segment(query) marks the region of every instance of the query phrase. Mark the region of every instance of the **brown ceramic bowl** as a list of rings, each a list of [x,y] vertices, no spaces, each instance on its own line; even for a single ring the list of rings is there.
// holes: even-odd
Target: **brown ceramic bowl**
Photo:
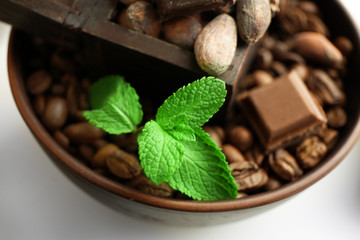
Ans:
[[[24,75],[25,63],[21,61],[27,53],[25,45],[26,39],[21,32],[16,31],[12,32],[9,46],[8,61],[9,78],[13,95],[19,110],[26,123],[31,130],[36,139],[56,165],[79,186],[95,198],[109,206],[129,214],[163,221],[169,223],[192,224],[211,224],[231,221],[242,218],[252,212],[255,207],[267,208],[282,200],[299,192],[313,184],[330,172],[347,154],[358,138],[360,131],[360,95],[358,91],[360,84],[358,80],[360,73],[360,44],[359,33],[341,4],[335,1],[319,1],[320,6],[324,13],[324,17],[334,36],[339,35],[344,35],[350,38],[354,44],[354,52],[349,62],[349,75],[344,81],[348,99],[347,110],[348,114],[348,124],[342,131],[338,143],[321,163],[321,164],[294,182],[287,184],[276,190],[247,197],[242,199],[207,202],[167,199],[151,196],[137,191],[126,186],[95,173],[67,152],[55,141],[35,115],[24,88]]]

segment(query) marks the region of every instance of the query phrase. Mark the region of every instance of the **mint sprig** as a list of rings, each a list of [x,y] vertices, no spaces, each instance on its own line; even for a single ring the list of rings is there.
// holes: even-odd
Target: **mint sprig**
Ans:
[[[173,188],[197,200],[219,200],[235,198],[237,194],[237,188],[226,162],[224,154],[201,128],[218,110],[225,101],[226,91],[224,82],[213,77],[205,77],[181,88],[168,98],[158,110],[155,119],[146,123],[138,138],[139,150],[139,158],[145,174],[155,183],[167,182]],[[95,109],[84,113],[85,117],[93,124],[112,134],[120,134],[135,131],[137,126],[141,121],[143,113],[139,102],[139,98],[134,89],[119,76],[111,76],[102,79],[91,88],[90,94],[91,104]]]

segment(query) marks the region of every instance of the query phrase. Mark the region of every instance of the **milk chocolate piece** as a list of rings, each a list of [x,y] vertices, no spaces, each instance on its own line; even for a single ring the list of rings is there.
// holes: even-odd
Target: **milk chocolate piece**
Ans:
[[[276,80],[272,83],[249,91],[240,96],[239,102],[249,121],[253,127],[263,145],[268,152],[279,147],[284,147],[295,142],[300,140],[304,137],[319,130],[324,127],[327,121],[324,111],[313,97],[301,79],[295,74],[288,74]]]
[[[235,0],[175,0],[177,1],[171,0],[157,0],[156,2],[157,4],[159,15],[162,19],[169,19],[175,17],[187,15],[198,12],[215,9],[225,6],[228,3],[235,3]]]

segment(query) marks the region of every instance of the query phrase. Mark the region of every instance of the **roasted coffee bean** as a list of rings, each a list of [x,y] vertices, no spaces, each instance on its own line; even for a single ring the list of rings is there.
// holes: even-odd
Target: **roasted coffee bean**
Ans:
[[[253,78],[253,82],[254,81],[256,86],[261,86],[266,85],[272,83],[274,79],[273,78],[268,72],[261,70],[257,70],[252,74]]]
[[[276,76],[280,76],[286,73],[287,71],[287,67],[282,62],[278,61],[274,61],[271,66],[270,69],[274,72]]]
[[[290,71],[290,74],[293,73],[297,74],[302,80],[306,81],[307,77],[308,78],[310,71],[308,67],[306,66],[308,65],[303,64],[299,63],[301,64],[297,64],[292,67]]]
[[[246,161],[243,155],[238,149],[233,146],[229,144],[225,144],[224,146],[223,144],[222,150],[224,154],[226,156],[226,160],[230,163],[229,164],[233,163]]]
[[[306,28],[307,18],[307,14],[299,8],[294,7],[296,8],[286,8],[286,9],[282,11],[281,10],[279,15],[280,19],[279,25],[282,31],[283,32],[287,35],[293,35],[296,33],[304,31]]]
[[[264,169],[258,167],[258,165],[254,162],[242,161],[244,162],[236,162],[229,164],[229,167],[231,171],[231,173],[235,180],[235,182],[238,188],[238,191],[251,190],[257,189],[263,186],[267,183],[268,179],[268,175]]]
[[[42,121],[47,128],[51,130],[55,130],[60,128],[63,127],[67,120],[68,116],[68,108],[65,99],[61,97],[51,97],[47,102],[44,110],[42,116]]]
[[[50,61],[51,66],[56,69],[64,73],[73,73],[76,71],[76,67],[74,63],[71,58],[72,57],[67,56],[67,53],[60,51],[59,51],[52,54]]]
[[[309,14],[307,17],[307,24],[306,31],[312,32],[316,32],[321,34],[325,36],[329,36],[329,31],[327,27],[320,17],[316,15]]]
[[[164,183],[156,184],[150,180],[150,179],[143,175],[140,175],[134,179],[129,185],[134,188],[139,190],[139,191],[152,195],[162,197],[172,197],[174,191],[168,184]]]
[[[67,125],[64,130],[64,134],[69,138],[71,142],[80,144],[83,143],[92,143],[92,142],[102,138],[105,134],[104,131],[87,122],[81,122],[79,123],[75,123]]]
[[[276,46],[278,42],[277,41],[274,36],[270,35],[265,35],[263,38],[261,43],[261,47],[270,51],[272,51]]]
[[[46,100],[44,96],[45,95],[39,94],[41,95],[37,95],[34,100],[33,103],[34,108],[35,112],[38,116],[42,116],[43,113],[45,109],[46,104]]]
[[[99,138],[101,139],[98,139],[92,142],[92,146],[96,148],[95,149],[99,150],[100,149],[105,146],[109,144],[109,142],[103,138]]]
[[[56,130],[53,134],[54,139],[63,147],[66,149],[69,147],[70,143],[70,141],[62,131],[58,130]]]
[[[237,197],[236,195],[236,199],[240,199],[248,196],[249,195],[243,192],[238,192]]]
[[[82,92],[78,95],[78,105],[80,110],[88,110],[90,108],[88,100],[88,97],[86,93]]]
[[[248,90],[254,87],[255,87],[255,83],[253,77],[253,75],[249,74],[245,76],[240,83],[241,85],[241,89],[244,90]],[[239,94],[238,98],[239,100],[239,96],[240,96]]]
[[[75,74],[71,73],[64,73],[60,78],[60,85],[61,83],[64,87],[68,87],[71,84],[75,84],[79,81],[78,80]]]
[[[302,167],[306,169],[312,168],[319,164],[319,163],[323,158],[326,154],[328,150],[326,144],[320,140],[317,136],[313,136],[305,139],[297,146],[296,151],[297,158],[298,158],[300,162]]]
[[[210,137],[215,143],[218,147],[221,147],[222,145],[222,141],[223,141],[221,136],[219,136],[218,131],[213,127],[208,126],[204,126],[203,129],[206,133],[208,133]]]
[[[284,149],[281,148],[270,154],[268,158],[271,169],[275,172],[278,176],[287,181],[293,181],[302,175],[303,175],[303,171],[302,170],[299,166],[295,158],[288,152]]]
[[[129,152],[136,152],[138,149],[137,135],[135,134],[123,134],[119,135],[114,135],[110,136],[111,141],[118,145],[120,148],[125,150]]]
[[[100,168],[96,169],[93,169],[94,172],[100,175],[105,176],[107,175],[107,172],[105,168]]]
[[[243,89],[250,89],[254,87],[259,87],[272,83],[274,79],[273,78],[271,74],[263,70],[257,70],[251,74],[247,75],[243,80],[241,84]]]
[[[80,84],[83,91],[88,92],[91,86],[91,83],[89,79],[87,78],[82,78]]]
[[[270,176],[265,186],[265,188],[268,192],[269,191],[275,190],[281,187],[282,185],[281,181],[278,180],[278,179],[271,177]]]
[[[105,164],[107,157],[116,152],[116,151],[120,149],[114,144],[107,144],[99,149],[93,156],[90,161],[91,166],[94,168],[101,168],[105,166]]]
[[[177,18],[164,22],[163,26],[163,32],[165,40],[166,40],[179,46],[191,50],[194,46],[195,40],[199,33],[202,29],[202,25],[193,17],[189,16]]]
[[[245,151],[251,147],[253,143],[253,135],[251,131],[245,127],[243,126],[237,126],[230,129],[230,131],[228,133],[229,142],[234,146],[238,148],[241,151]]]
[[[274,39],[274,47],[273,45],[271,49],[274,59],[276,60],[280,60],[290,51],[289,46],[288,44],[283,41],[277,40]]]
[[[287,10],[286,9],[284,14],[280,14],[281,22],[280,20],[280,25],[285,33],[289,35],[292,35],[296,33],[303,32],[316,32],[326,36],[330,35],[327,27],[320,17],[316,14],[311,13],[311,9],[306,7],[298,6],[294,7]]]
[[[281,62],[291,65],[294,64],[305,64],[306,61],[305,60],[301,55],[294,52],[289,51],[283,56],[281,56]]]
[[[333,67],[338,68],[342,67],[344,63],[344,58],[340,51],[323,35],[319,33],[311,32],[302,32],[304,33],[299,33],[294,36],[293,43],[293,48],[299,53],[306,59],[310,61],[319,63],[325,66]]]
[[[255,61],[255,65],[257,69],[266,69],[270,67],[274,59],[273,55],[269,49],[265,48],[261,48],[257,50],[257,53]]]
[[[72,113],[72,117],[74,121],[75,120],[77,122],[83,122],[88,120],[84,117],[84,111],[82,110],[76,110],[76,111]]]
[[[52,95],[59,96],[63,96],[65,93],[65,87],[61,84],[54,84],[51,86],[51,90],[50,90]]]
[[[246,161],[255,162],[256,162],[252,152],[250,148],[249,150],[246,151],[243,155]]]
[[[214,126],[213,128],[216,132],[222,143],[223,141],[224,143],[225,137],[226,139],[226,134],[224,129],[222,127],[218,126]]]
[[[52,81],[52,78],[50,74],[45,70],[40,70],[33,73],[27,78],[26,83],[26,87],[28,92],[34,95],[41,94],[48,90],[51,85]]]
[[[335,80],[336,79],[340,78],[340,75],[339,70],[331,68],[330,68],[326,70],[326,72],[329,76],[331,78]],[[342,90],[342,87],[341,88]]]
[[[344,109],[340,107],[334,107],[326,111],[327,121],[328,119],[328,125],[333,128],[340,128],[344,126],[347,122],[347,115]]]
[[[250,150],[252,154],[254,161],[260,166],[261,166],[265,158],[265,154],[263,149],[260,144],[255,144],[257,145],[253,146]]]
[[[337,141],[339,136],[339,131],[329,128],[324,128],[326,129],[322,129],[319,133],[318,136],[324,141],[327,146],[328,150],[332,149]]]
[[[345,96],[343,91],[338,87],[333,79],[331,79],[329,75],[324,71],[319,69],[314,69],[316,70],[311,71],[310,75],[306,82],[310,89],[325,103],[332,105],[339,104],[343,104],[345,101]]]
[[[90,145],[86,144],[81,144],[78,148],[80,155],[87,163],[91,161],[94,155],[94,150]]]
[[[349,38],[343,36],[339,36],[334,40],[334,44],[341,52],[344,56],[349,56],[353,50],[353,45]]]
[[[272,50],[273,55],[275,60],[276,60],[280,62],[290,64],[294,64],[298,63],[305,64],[305,62],[304,58],[300,55],[292,51],[290,51],[290,49],[287,43],[281,41],[277,41],[277,43]]]
[[[161,22],[157,17],[156,13],[154,9],[150,3],[145,1],[137,1],[128,6],[128,7],[125,11],[125,24],[123,23],[124,27],[128,28],[132,30],[146,34],[155,37],[159,37],[161,30]]]
[[[134,154],[130,154],[120,149],[118,149],[118,150],[111,154],[106,157],[106,165],[110,172],[117,177],[121,178],[122,179],[132,179],[139,175],[142,171],[139,161]]]
[[[317,6],[314,2],[310,1],[298,1],[297,4],[297,6],[303,10],[305,12],[309,14],[318,15],[319,15],[319,10]]]
[[[66,82],[68,86],[67,89],[66,94],[66,98],[67,104],[69,108],[69,112],[71,116],[75,116],[77,113],[79,109],[78,96],[79,87],[78,86],[78,80],[75,75],[69,74],[67,74],[62,77],[62,81]]]

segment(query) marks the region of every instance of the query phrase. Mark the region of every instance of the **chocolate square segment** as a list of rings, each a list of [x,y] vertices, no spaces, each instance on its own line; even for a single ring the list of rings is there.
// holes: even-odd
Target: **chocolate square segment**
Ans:
[[[248,120],[254,129],[267,151],[273,150],[279,147],[284,147],[287,145],[299,140],[324,127],[327,121],[326,116],[322,108],[312,96],[305,84],[296,74],[287,74],[272,83],[249,91],[240,96],[240,104]]]

